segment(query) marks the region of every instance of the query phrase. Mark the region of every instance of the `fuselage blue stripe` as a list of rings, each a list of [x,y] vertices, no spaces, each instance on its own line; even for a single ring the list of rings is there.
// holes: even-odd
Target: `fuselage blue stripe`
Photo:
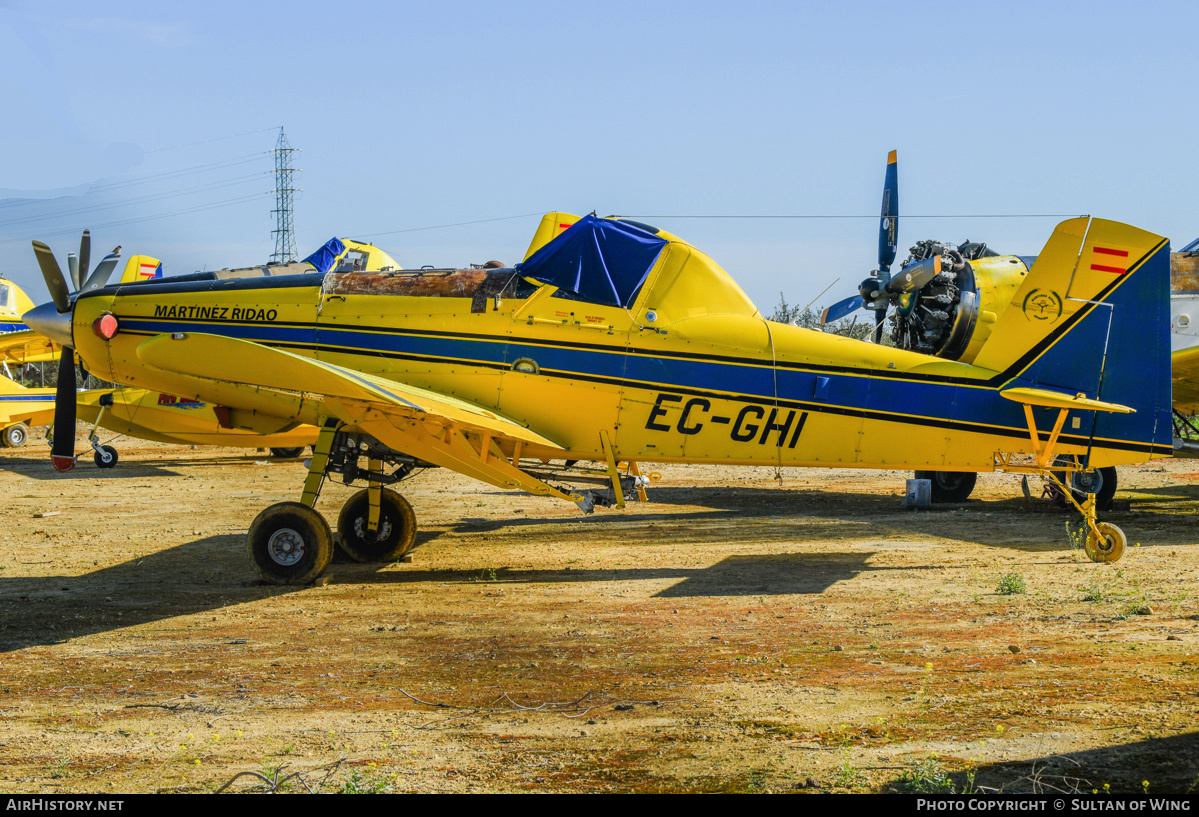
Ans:
[[[999,398],[996,389],[897,379],[817,373],[738,363],[629,355],[621,351],[536,345],[518,342],[368,331],[333,327],[175,322],[122,318],[122,329],[133,332],[200,332],[223,335],[270,345],[319,346],[318,359],[327,359],[332,349],[351,355],[399,356],[436,360],[466,368],[479,365],[507,368],[520,357],[533,358],[545,374],[582,375],[614,383],[630,383],[657,392],[677,390],[728,394],[731,399],[747,398],[755,402],[772,402],[777,379],[779,401],[803,403],[818,411],[822,405],[837,413],[864,416],[903,415],[962,424],[984,430],[988,426],[1014,430],[1020,435],[1027,435],[1022,405]],[[828,399],[816,399],[816,377],[829,377]],[[1037,408],[1039,426],[1050,424],[1056,412]]]

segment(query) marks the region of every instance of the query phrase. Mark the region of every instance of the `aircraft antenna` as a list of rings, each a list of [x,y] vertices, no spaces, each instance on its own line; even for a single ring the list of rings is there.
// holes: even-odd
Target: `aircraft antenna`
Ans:
[[[270,258],[270,262],[284,264],[294,262],[297,254],[294,230],[293,205],[294,194],[299,191],[293,187],[293,174],[300,171],[292,167],[292,154],[299,150],[292,147],[286,137],[284,128],[280,127],[279,137],[274,151],[276,188],[274,192],[276,197],[276,207],[272,212],[276,217],[276,228],[272,233],[275,237],[275,250]]]

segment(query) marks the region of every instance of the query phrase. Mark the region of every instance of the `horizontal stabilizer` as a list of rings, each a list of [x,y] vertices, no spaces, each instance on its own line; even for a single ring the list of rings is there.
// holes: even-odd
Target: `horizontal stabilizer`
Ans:
[[[1088,398],[1083,394],[1072,395],[1043,389],[1029,388],[1011,388],[1000,392],[1002,397],[1022,404],[1050,408],[1059,408],[1098,411],[1116,413],[1134,413],[1135,409],[1122,405]]]

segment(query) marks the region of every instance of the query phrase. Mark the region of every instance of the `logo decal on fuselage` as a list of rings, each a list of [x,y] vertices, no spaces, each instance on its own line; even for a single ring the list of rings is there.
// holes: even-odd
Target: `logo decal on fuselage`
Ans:
[[[1031,321],[1056,321],[1062,314],[1063,304],[1061,296],[1057,293],[1051,290],[1034,289],[1025,297],[1022,306],[1025,315]]]

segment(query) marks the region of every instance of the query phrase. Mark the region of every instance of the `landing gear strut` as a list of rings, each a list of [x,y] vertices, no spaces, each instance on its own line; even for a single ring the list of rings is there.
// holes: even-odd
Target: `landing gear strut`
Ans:
[[[340,511],[337,528],[341,547],[354,559],[361,562],[386,562],[407,554],[415,542],[416,520],[412,506],[399,494],[381,486],[398,482],[417,468],[429,465],[394,452],[366,435],[339,431],[340,423],[331,420],[323,426],[314,448],[300,502],[283,502],[266,508],[251,525],[247,542],[250,558],[257,572],[267,582],[284,585],[306,584],[316,579],[329,565],[333,551],[333,534],[326,520],[314,507],[328,474],[340,474],[346,484],[365,478],[369,487],[353,495]],[[397,466],[393,474],[384,472],[385,463]],[[366,469],[358,466],[361,458],[367,459]]]
[[[100,469],[110,469],[116,466],[119,458],[117,450],[112,445],[104,445],[99,442],[98,431],[105,412],[114,405],[114,401],[112,393],[107,393],[100,396],[99,401],[100,409],[92,429],[88,437],[88,442],[94,452],[94,462]]]

